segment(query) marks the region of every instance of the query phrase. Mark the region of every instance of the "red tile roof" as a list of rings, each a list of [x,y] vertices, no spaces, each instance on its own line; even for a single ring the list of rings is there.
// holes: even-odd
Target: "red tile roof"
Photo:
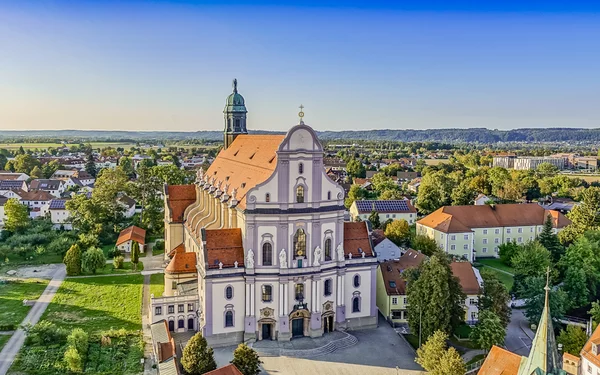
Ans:
[[[580,353],[581,357],[586,359],[600,368],[600,355],[594,355],[592,351],[592,343],[600,339],[600,324],[594,331],[584,346]]]
[[[398,260],[393,260],[380,263],[380,271],[382,275],[386,290],[388,295],[406,295],[406,282],[402,274],[406,269],[418,267],[427,257],[421,253],[411,249],[410,249]]]
[[[175,223],[182,223],[184,220],[183,214],[188,206],[195,202],[196,198],[196,185],[169,185],[166,187],[167,203],[170,213],[170,220]]]
[[[486,358],[477,375],[517,375],[523,357],[501,348],[497,346],[493,346]]]
[[[374,254],[372,249],[366,222],[344,222],[344,242],[343,246],[345,255],[352,254],[352,258],[362,257],[362,252],[364,252],[366,256],[373,256]]]
[[[230,189],[237,188],[237,193],[236,197],[239,209],[245,209],[246,205],[246,193],[252,188],[268,179],[272,174],[277,164],[276,152],[286,135],[238,135],[230,146],[226,149],[221,150],[217,157],[205,173],[209,178],[215,178],[215,181],[221,181],[224,185],[229,183]]]
[[[244,267],[244,252],[242,238],[242,233],[240,228],[233,228],[231,229],[219,229],[205,230],[204,235],[205,246],[207,253],[207,262],[208,268],[219,268],[219,263],[223,263],[223,268],[234,267],[237,260],[238,264],[238,267]]]
[[[224,366],[215,370],[205,373],[205,375],[243,375],[237,368],[235,365],[231,364]]]
[[[169,252],[168,256],[172,258],[176,253],[185,253],[186,251],[184,243],[182,243],[173,249]]]
[[[16,193],[21,197],[22,200],[33,201],[49,201],[55,198],[55,197],[48,192],[42,190],[38,191],[34,191],[26,192],[21,190]]]
[[[196,260],[196,252],[186,252],[184,253],[175,253],[172,259],[169,264],[165,269],[165,272],[170,274],[191,273],[197,273]]]
[[[121,231],[116,243],[117,246],[130,240],[137,242],[142,245],[145,245],[145,240],[146,230],[143,229],[136,226],[131,226]]]
[[[480,286],[472,266],[470,262],[452,262],[450,265],[453,275],[458,278],[463,291],[467,295],[478,295],[480,292]]]

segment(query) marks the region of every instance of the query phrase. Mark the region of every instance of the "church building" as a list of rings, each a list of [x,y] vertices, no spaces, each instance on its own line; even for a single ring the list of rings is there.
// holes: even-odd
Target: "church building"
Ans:
[[[235,344],[247,340],[288,340],[301,336],[318,337],[337,329],[361,329],[377,327],[376,284],[377,259],[372,246],[368,228],[365,222],[344,222],[344,189],[327,176],[323,164],[323,148],[314,131],[302,121],[304,114],[300,112],[300,123],[292,127],[285,135],[267,134],[248,134],[245,100],[239,93],[234,79],[233,92],[227,99],[224,111],[225,124],[223,148],[208,169],[198,171],[195,183],[191,185],[165,186],[165,255],[169,263],[165,270],[165,291],[163,296],[152,299],[151,321],[167,320],[171,331],[198,330],[214,346]]]

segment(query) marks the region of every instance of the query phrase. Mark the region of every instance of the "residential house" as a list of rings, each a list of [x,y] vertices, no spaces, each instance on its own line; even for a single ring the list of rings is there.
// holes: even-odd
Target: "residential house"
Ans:
[[[49,205],[50,201],[55,198],[51,194],[45,191],[32,191],[28,192],[22,191],[15,191],[19,196],[19,201],[23,204],[29,207],[30,211],[30,217],[33,218],[44,216],[48,213]]]
[[[116,200],[124,207],[125,211],[124,212],[124,217],[126,218],[130,218],[134,216],[136,212],[136,201],[128,196],[124,195],[120,197]]]
[[[72,224],[70,221],[70,211],[66,207],[67,199],[54,199],[50,201],[49,206],[50,218],[53,225],[53,228],[58,229],[72,230],[73,228]]]
[[[35,191],[46,191],[55,197],[60,198],[62,194],[65,190],[65,183],[63,180],[41,179],[36,179],[31,181],[30,186],[30,190]]]
[[[144,253],[145,242],[146,230],[133,225],[121,231],[117,240],[116,245],[119,250],[123,252],[130,253],[132,248],[133,242],[137,242],[140,248],[140,252]]]
[[[591,374],[595,375],[600,374],[600,325],[593,332],[580,352],[580,357],[565,352],[563,356],[563,369],[567,370],[569,368],[568,374]]]
[[[11,180],[19,180],[26,181],[30,178],[27,174],[18,172],[13,172],[4,171],[0,172],[0,181]]]
[[[396,176],[399,182],[407,182],[419,177],[420,177],[420,173],[419,172],[399,171],[398,171]]]
[[[485,205],[490,199],[489,197],[483,194],[480,194],[475,198],[474,203],[476,205]]]
[[[234,365],[230,363],[230,364],[224,366],[212,371],[210,371],[204,374],[205,375],[243,375],[243,373]]]
[[[346,166],[347,164],[343,159],[335,157],[324,157],[323,160],[323,165],[326,169],[330,168],[334,171],[346,171]]]
[[[421,183],[421,177],[417,177],[409,182],[407,185],[408,190],[409,190],[417,194]]]
[[[167,325],[167,321],[165,319],[155,322],[150,325],[152,340],[153,353],[156,365],[158,371],[158,375],[180,375],[181,373],[177,358],[177,348],[174,340]]]
[[[452,262],[450,265],[453,275],[458,278],[463,292],[467,296],[463,305],[465,312],[464,320],[467,324],[472,325],[476,324],[478,320],[478,303],[483,281],[479,273],[479,270],[473,267],[470,262]]]
[[[596,171],[598,168],[598,158],[595,156],[587,156],[585,157],[576,157],[575,160],[574,167],[578,169],[583,169],[592,171]]]
[[[0,194],[3,194],[8,192],[9,191],[17,191],[19,190],[27,192],[29,189],[26,181],[22,180],[0,180]]]
[[[0,195],[0,229],[2,229],[3,228],[6,217],[5,215],[4,206],[8,199],[8,198],[2,195]]]
[[[372,184],[370,179],[366,178],[354,178],[353,180],[353,184],[361,186],[359,187],[361,188],[370,191],[374,190],[373,189]]]
[[[498,249],[501,244],[513,241],[519,244],[534,240],[541,230],[549,214],[552,219],[555,234],[569,224],[570,220],[560,212],[545,209],[536,203],[526,204],[467,205],[463,206],[445,206],[418,221],[416,228],[416,232],[434,239],[445,252],[472,261],[477,257],[498,257]]]
[[[358,219],[367,220],[372,211],[376,211],[379,215],[380,222],[382,223],[390,219],[395,220],[404,219],[411,225],[416,222],[417,211],[408,200],[355,200],[349,210],[352,220],[355,221]]]
[[[405,252],[385,236],[383,230],[377,229],[373,230],[371,234],[372,242],[378,261],[381,262],[389,260],[397,259]]]
[[[69,179],[73,181],[73,178],[75,178],[80,182],[82,186],[86,186],[91,185],[95,182],[95,178],[88,173],[84,170],[78,170],[75,169],[71,170],[59,170],[55,171],[51,177],[51,179],[57,179],[66,181],[66,188],[78,184],[74,182],[69,183]]]

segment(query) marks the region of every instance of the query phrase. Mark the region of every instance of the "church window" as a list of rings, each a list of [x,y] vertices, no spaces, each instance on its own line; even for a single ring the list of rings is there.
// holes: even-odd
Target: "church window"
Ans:
[[[332,240],[329,238],[328,237],[325,241],[324,248],[325,257],[325,261],[331,261],[332,259]]]
[[[327,200],[331,200],[331,191],[328,191],[327,194]]]
[[[240,119],[236,119],[235,122],[235,129],[236,131],[240,131],[241,130],[240,127]]]
[[[265,200],[267,203],[270,202],[270,193],[266,193],[265,198]]]
[[[227,118],[229,119],[227,120],[228,126],[227,124],[228,128],[227,130],[229,131],[233,130],[231,128],[231,118]]]
[[[225,314],[225,327],[233,327],[234,325],[233,315],[233,311],[227,311]]]
[[[360,277],[358,274],[354,276],[353,280],[353,284],[355,288],[358,288],[360,285]]]
[[[298,186],[296,190],[296,199],[297,203],[304,203],[304,187],[302,186]]]
[[[352,301],[352,312],[355,313],[360,312],[360,297],[356,296],[355,296]]]
[[[304,284],[303,284],[300,283],[295,285],[295,299],[299,301],[300,300],[304,299]]]
[[[266,266],[271,266],[273,262],[272,256],[273,254],[272,248],[272,244],[268,242],[267,242],[263,244],[263,250],[262,248],[263,256],[263,265]]]
[[[303,174],[303,163],[299,163],[299,174]]]
[[[225,296],[227,300],[231,300],[233,297],[233,287],[231,286],[227,286],[225,292]]]
[[[324,295],[326,296],[330,296],[332,293],[332,280],[330,279],[326,279],[324,283]]]
[[[306,252],[306,235],[303,229],[301,228],[296,231],[296,233],[294,236],[294,251],[295,257],[304,257]]]
[[[270,285],[263,285],[262,288],[262,301],[265,302],[271,302],[272,300],[272,286]]]

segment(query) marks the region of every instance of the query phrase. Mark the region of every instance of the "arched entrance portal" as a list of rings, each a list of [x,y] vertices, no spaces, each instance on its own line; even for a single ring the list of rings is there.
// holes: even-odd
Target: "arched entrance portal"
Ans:
[[[335,323],[333,307],[333,301],[328,301],[323,304],[323,312],[321,316],[322,328],[323,333],[328,333],[334,331],[335,327]]]
[[[270,308],[264,308],[260,310],[260,318],[258,321],[258,340],[275,340],[275,333],[276,321],[273,317],[274,313],[274,310]]]
[[[289,322],[292,332],[292,338],[305,336],[309,336],[308,332],[310,317],[310,312],[306,309],[299,309],[291,312],[289,316],[291,322]]]

